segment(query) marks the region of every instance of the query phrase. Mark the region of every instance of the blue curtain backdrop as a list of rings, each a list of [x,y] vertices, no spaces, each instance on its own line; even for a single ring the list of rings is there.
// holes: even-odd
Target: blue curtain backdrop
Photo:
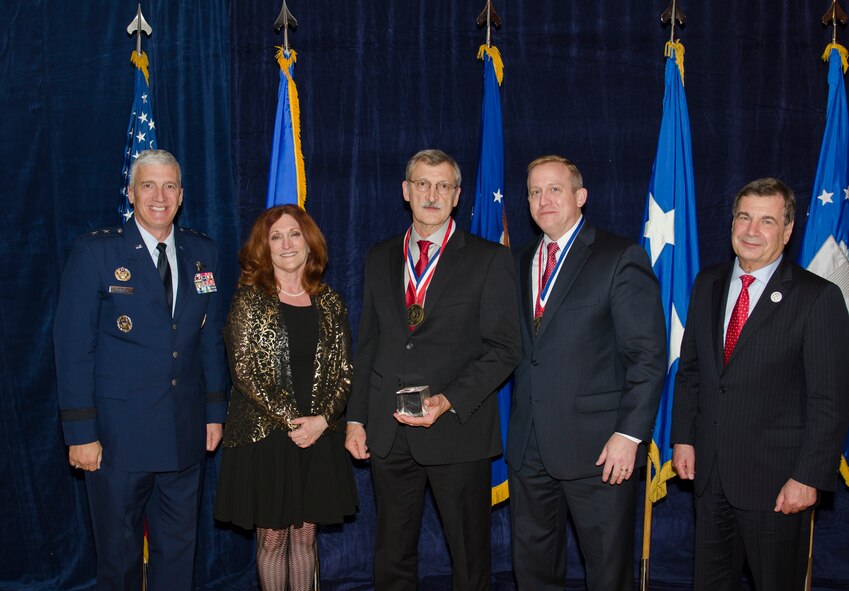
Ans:
[[[0,505],[5,509],[0,544],[0,590],[93,589],[94,559],[84,483],[68,466],[58,418],[51,331],[60,274],[73,236],[114,222],[134,73],[128,57],[135,44],[124,32],[137,7],[135,0],[105,0],[71,3],[54,0],[6,0],[0,4],[0,154],[3,175],[0,274],[6,282],[0,293],[0,475]],[[369,245],[405,229],[410,220],[399,191],[406,159],[421,147],[439,147],[456,156],[466,177],[456,220],[468,229],[473,198],[482,87],[476,52],[484,37],[473,23],[484,1],[290,0],[300,28],[289,36],[298,53],[297,76],[310,211],[327,235],[332,260],[326,277],[348,300],[355,333],[360,307],[363,258]],[[535,236],[525,201],[525,165],[537,155],[556,151],[578,162],[590,193],[586,213],[595,224],[637,240],[662,111],[665,30],[658,22],[668,0],[645,2],[512,0],[496,4],[505,25],[493,38],[504,58],[506,72],[502,95],[505,154],[505,201],[513,245],[520,247]],[[713,3],[683,1],[689,24],[678,32],[686,46],[686,88],[690,111],[702,266],[729,259],[730,202],[737,189],[753,177],[780,176],[796,190],[801,206],[790,257],[796,257],[826,117],[826,66],[818,59],[831,36],[819,21],[829,1],[767,0]],[[179,222],[215,237],[225,257],[227,294],[235,283],[239,242],[264,205],[279,69],[275,61],[277,0],[147,0],[142,7],[155,35],[143,45],[150,59],[151,86],[159,145],[174,152],[184,166],[185,201]],[[198,589],[255,589],[252,535],[214,524],[210,505],[217,476],[217,456],[209,457],[196,579]],[[319,539],[323,589],[369,589],[374,510],[368,470],[357,466],[362,508],[352,523],[323,530]],[[692,578],[692,488],[673,479],[667,498],[655,506],[651,569],[653,589],[687,589]],[[849,586],[849,491],[842,489],[826,497],[816,516],[814,588]],[[450,567],[438,519],[429,504],[421,542],[423,588],[444,589]],[[493,516],[494,568],[503,589],[510,589],[508,503]],[[581,589],[583,572],[575,543],[570,540],[570,588]]]

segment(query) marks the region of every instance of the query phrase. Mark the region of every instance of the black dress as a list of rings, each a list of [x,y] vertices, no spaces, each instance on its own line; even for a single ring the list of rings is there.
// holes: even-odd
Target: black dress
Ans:
[[[305,522],[322,524],[341,523],[345,515],[356,513],[358,500],[349,457],[344,448],[344,434],[337,430],[327,429],[312,447],[301,449],[288,438],[288,431],[281,429],[272,432],[259,442],[223,449],[214,514],[217,520],[233,523],[245,529],[257,527],[280,529]],[[288,332],[293,390],[302,416],[310,416],[315,352],[318,336],[318,324],[314,306],[299,307],[280,303],[280,314]]]

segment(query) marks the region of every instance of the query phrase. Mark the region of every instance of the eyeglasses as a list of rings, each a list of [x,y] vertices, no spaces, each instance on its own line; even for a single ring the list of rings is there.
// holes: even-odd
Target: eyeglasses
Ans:
[[[423,194],[429,193],[434,184],[430,181],[426,179],[413,179],[409,181],[417,192]],[[436,191],[440,196],[447,196],[458,186],[444,181],[435,183]]]

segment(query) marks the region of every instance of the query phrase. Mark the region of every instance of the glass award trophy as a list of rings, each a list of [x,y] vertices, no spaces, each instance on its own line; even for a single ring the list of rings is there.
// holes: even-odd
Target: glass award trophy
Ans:
[[[429,386],[410,386],[402,389],[396,392],[396,409],[398,414],[419,417],[424,416],[424,400],[430,396]]]

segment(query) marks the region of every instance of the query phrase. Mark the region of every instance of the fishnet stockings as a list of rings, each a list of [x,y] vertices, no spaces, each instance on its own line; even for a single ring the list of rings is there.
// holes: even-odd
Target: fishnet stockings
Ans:
[[[291,526],[285,529],[257,528],[257,544],[256,559],[259,579],[262,591],[286,591],[288,578],[288,590],[293,591],[309,591],[313,589],[315,566],[315,537],[317,528],[316,524],[306,523],[299,527]]]

